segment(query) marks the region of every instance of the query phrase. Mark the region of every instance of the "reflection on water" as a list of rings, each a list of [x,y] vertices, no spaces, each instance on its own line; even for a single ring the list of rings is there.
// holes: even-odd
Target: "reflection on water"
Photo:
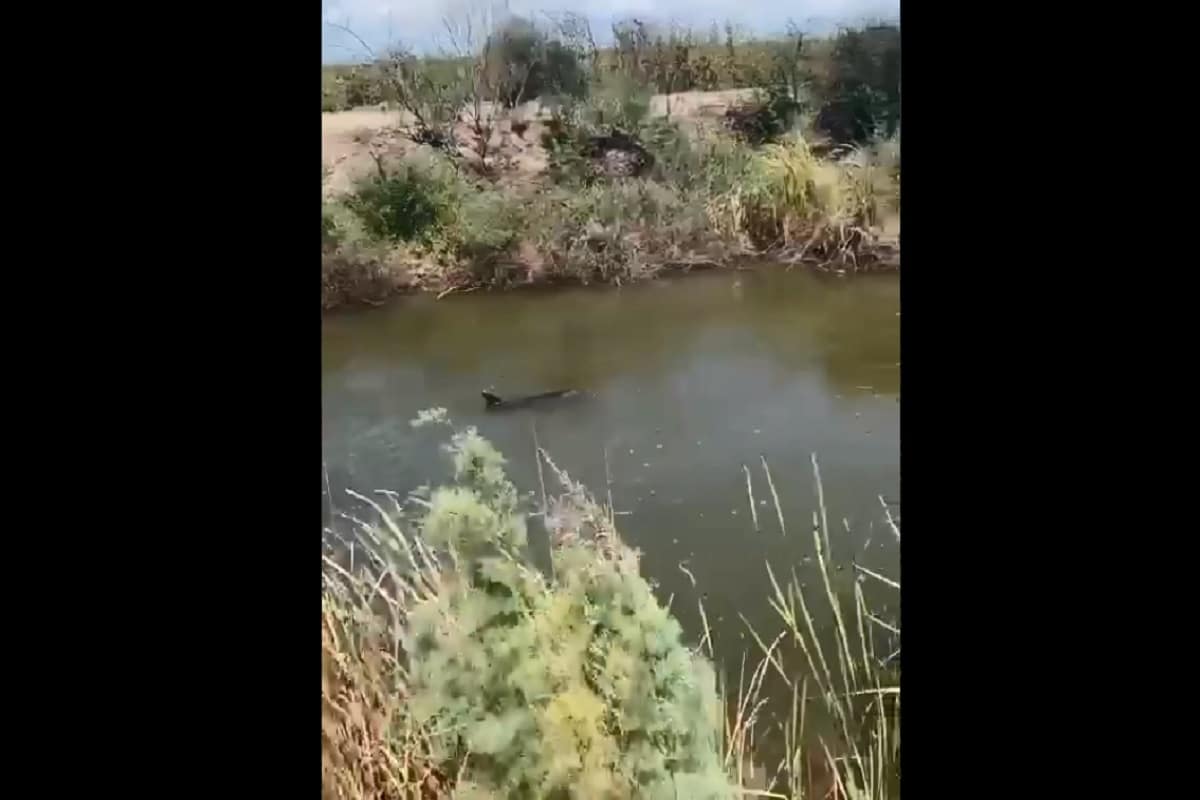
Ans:
[[[698,630],[697,592],[702,593],[718,652],[735,662],[745,641],[739,610],[762,632],[779,630],[767,603],[766,560],[782,574],[793,564],[800,581],[814,571],[811,520],[815,503],[810,456],[818,454],[829,509],[834,559],[844,566],[852,558],[884,574],[899,577],[898,546],[884,535],[878,495],[899,501],[899,280],[894,275],[840,280],[777,269],[700,275],[631,288],[465,295],[443,299],[410,298],[382,309],[327,317],[323,334],[323,438],[330,485],[338,507],[350,507],[344,488],[406,490],[449,474],[437,447],[442,431],[409,427],[418,409],[443,405],[458,426],[475,425],[510,458],[510,474],[522,490],[537,487],[532,431],[559,465],[603,496],[606,459],[624,538],[643,551],[643,568],[690,631]],[[589,391],[587,400],[527,412],[487,413],[479,391],[490,386],[502,397],[574,387]],[[781,535],[759,457],[769,462],[788,527]],[[751,468],[761,530],[753,527],[742,464]],[[681,561],[697,580],[696,590],[679,567]],[[850,589],[853,570],[846,567],[839,574]]]

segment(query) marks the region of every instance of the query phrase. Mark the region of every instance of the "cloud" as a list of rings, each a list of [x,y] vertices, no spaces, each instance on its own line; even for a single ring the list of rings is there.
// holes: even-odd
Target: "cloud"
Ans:
[[[544,11],[571,11],[588,17],[597,33],[606,33],[612,19],[635,15],[653,22],[673,22],[705,31],[714,21],[722,24],[727,20],[759,33],[782,30],[790,19],[806,27],[828,28],[839,22],[852,22],[866,18],[899,18],[899,0],[805,0],[784,4],[776,0],[602,0],[509,0],[508,7],[514,13],[539,17]],[[447,13],[463,6],[465,0],[328,0],[322,4],[324,22],[347,25],[373,47],[383,47],[398,41],[421,50],[435,49],[443,41],[441,20]],[[351,37],[331,29],[327,23],[323,33],[324,52],[326,60],[343,60],[362,50]]]

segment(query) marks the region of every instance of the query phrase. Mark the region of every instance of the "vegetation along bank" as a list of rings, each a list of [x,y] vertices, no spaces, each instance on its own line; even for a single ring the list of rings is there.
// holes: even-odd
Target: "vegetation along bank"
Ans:
[[[894,269],[899,265],[900,173],[899,28],[890,24],[845,30],[827,39],[809,39],[796,32],[768,41],[747,41],[715,30],[706,38],[676,31],[658,33],[635,21],[614,25],[614,47],[598,49],[586,23],[569,17],[548,28],[510,17],[477,42],[464,40],[456,57],[432,59],[396,51],[356,67],[327,68],[323,105],[322,303],[325,308],[380,301],[401,291],[456,292],[479,288],[561,283],[629,283],[671,271],[744,264],[751,258],[839,272]]]

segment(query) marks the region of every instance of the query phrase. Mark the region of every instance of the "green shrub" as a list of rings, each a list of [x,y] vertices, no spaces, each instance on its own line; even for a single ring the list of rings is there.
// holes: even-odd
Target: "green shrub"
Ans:
[[[448,171],[425,165],[407,163],[389,174],[380,163],[378,173],[362,180],[345,200],[345,206],[358,217],[368,235],[379,240],[414,242],[428,242],[451,218],[458,199],[458,188]]]
[[[753,145],[776,142],[789,131],[803,107],[786,85],[774,84],[766,89],[756,92],[756,97],[748,103],[731,108],[726,114],[727,125],[735,133]]]
[[[503,260],[509,255],[520,240],[524,224],[522,205],[498,190],[485,190],[467,194],[458,208],[454,224],[447,229],[445,241],[455,258],[466,261],[477,279],[490,283],[503,278],[501,270]]]
[[[336,247],[341,242],[341,233],[338,229],[333,211],[323,204],[322,211],[322,246],[323,250]]]
[[[338,76],[337,80],[345,107],[352,108],[363,106],[379,105],[385,98],[384,84],[374,66],[364,67],[352,67],[345,75]]]
[[[900,118],[900,28],[894,25],[874,25],[859,29],[842,30],[834,42],[829,75],[820,88],[822,101],[817,120],[818,128],[837,143],[861,143],[875,136],[891,136],[898,129]]]
[[[581,282],[624,282],[651,276],[666,264],[702,255],[715,243],[702,200],[698,195],[685,193],[672,186],[645,179],[623,179],[612,181],[599,181],[583,187],[563,188],[545,195],[530,213],[531,237],[551,261],[554,274]]]
[[[553,578],[545,577],[528,559],[526,524],[520,497],[504,473],[504,458],[472,429],[454,433],[448,449],[455,465],[455,483],[432,491],[423,516],[411,522],[424,544],[454,557],[439,560],[440,570],[428,580],[437,589],[409,606],[400,641],[408,664],[408,708],[413,726],[426,732],[430,759],[452,775],[462,765],[471,783],[509,798],[733,798],[718,752],[721,714],[712,665],[683,646],[679,623],[660,605],[639,570],[637,554],[620,541],[606,513],[562,474],[565,493],[546,511],[552,540]]]
[[[560,184],[589,183],[594,176],[590,159],[587,154],[589,146],[589,131],[579,124],[580,114],[572,107],[565,107],[557,110],[548,121],[541,137],[541,143],[547,154],[548,172],[553,181]]]
[[[418,57],[403,48],[395,48],[380,65],[390,95],[412,120],[408,136],[417,142],[430,145],[438,149],[453,150],[453,127],[467,95],[467,86],[460,76],[444,62]]]
[[[501,101],[508,109],[519,103],[549,94],[582,97],[587,91],[587,80],[577,53],[558,41],[550,39],[530,21],[519,17],[513,17],[489,37],[489,69],[493,71],[493,77],[498,86]]]
[[[595,88],[587,102],[580,110],[580,121],[599,129],[617,128],[628,131],[636,130],[649,115],[652,92],[647,86],[625,76],[615,75],[608,77]]]
[[[664,117],[656,117],[646,122],[639,132],[639,137],[654,159],[651,175],[654,179],[672,184],[684,190],[691,189],[703,174],[700,154],[686,133],[681,130],[678,124]]]

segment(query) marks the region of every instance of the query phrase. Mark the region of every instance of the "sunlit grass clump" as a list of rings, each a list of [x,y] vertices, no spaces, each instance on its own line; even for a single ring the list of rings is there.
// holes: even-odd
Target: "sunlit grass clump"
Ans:
[[[740,176],[725,191],[715,194],[709,202],[709,215],[715,226],[729,234],[742,236],[755,250],[797,248],[797,261],[807,255],[821,255],[825,264],[854,265],[860,252],[873,241],[888,216],[899,216],[899,149],[888,141],[853,149],[839,157],[818,156],[803,135],[794,132],[777,144],[766,145],[741,158]]]

